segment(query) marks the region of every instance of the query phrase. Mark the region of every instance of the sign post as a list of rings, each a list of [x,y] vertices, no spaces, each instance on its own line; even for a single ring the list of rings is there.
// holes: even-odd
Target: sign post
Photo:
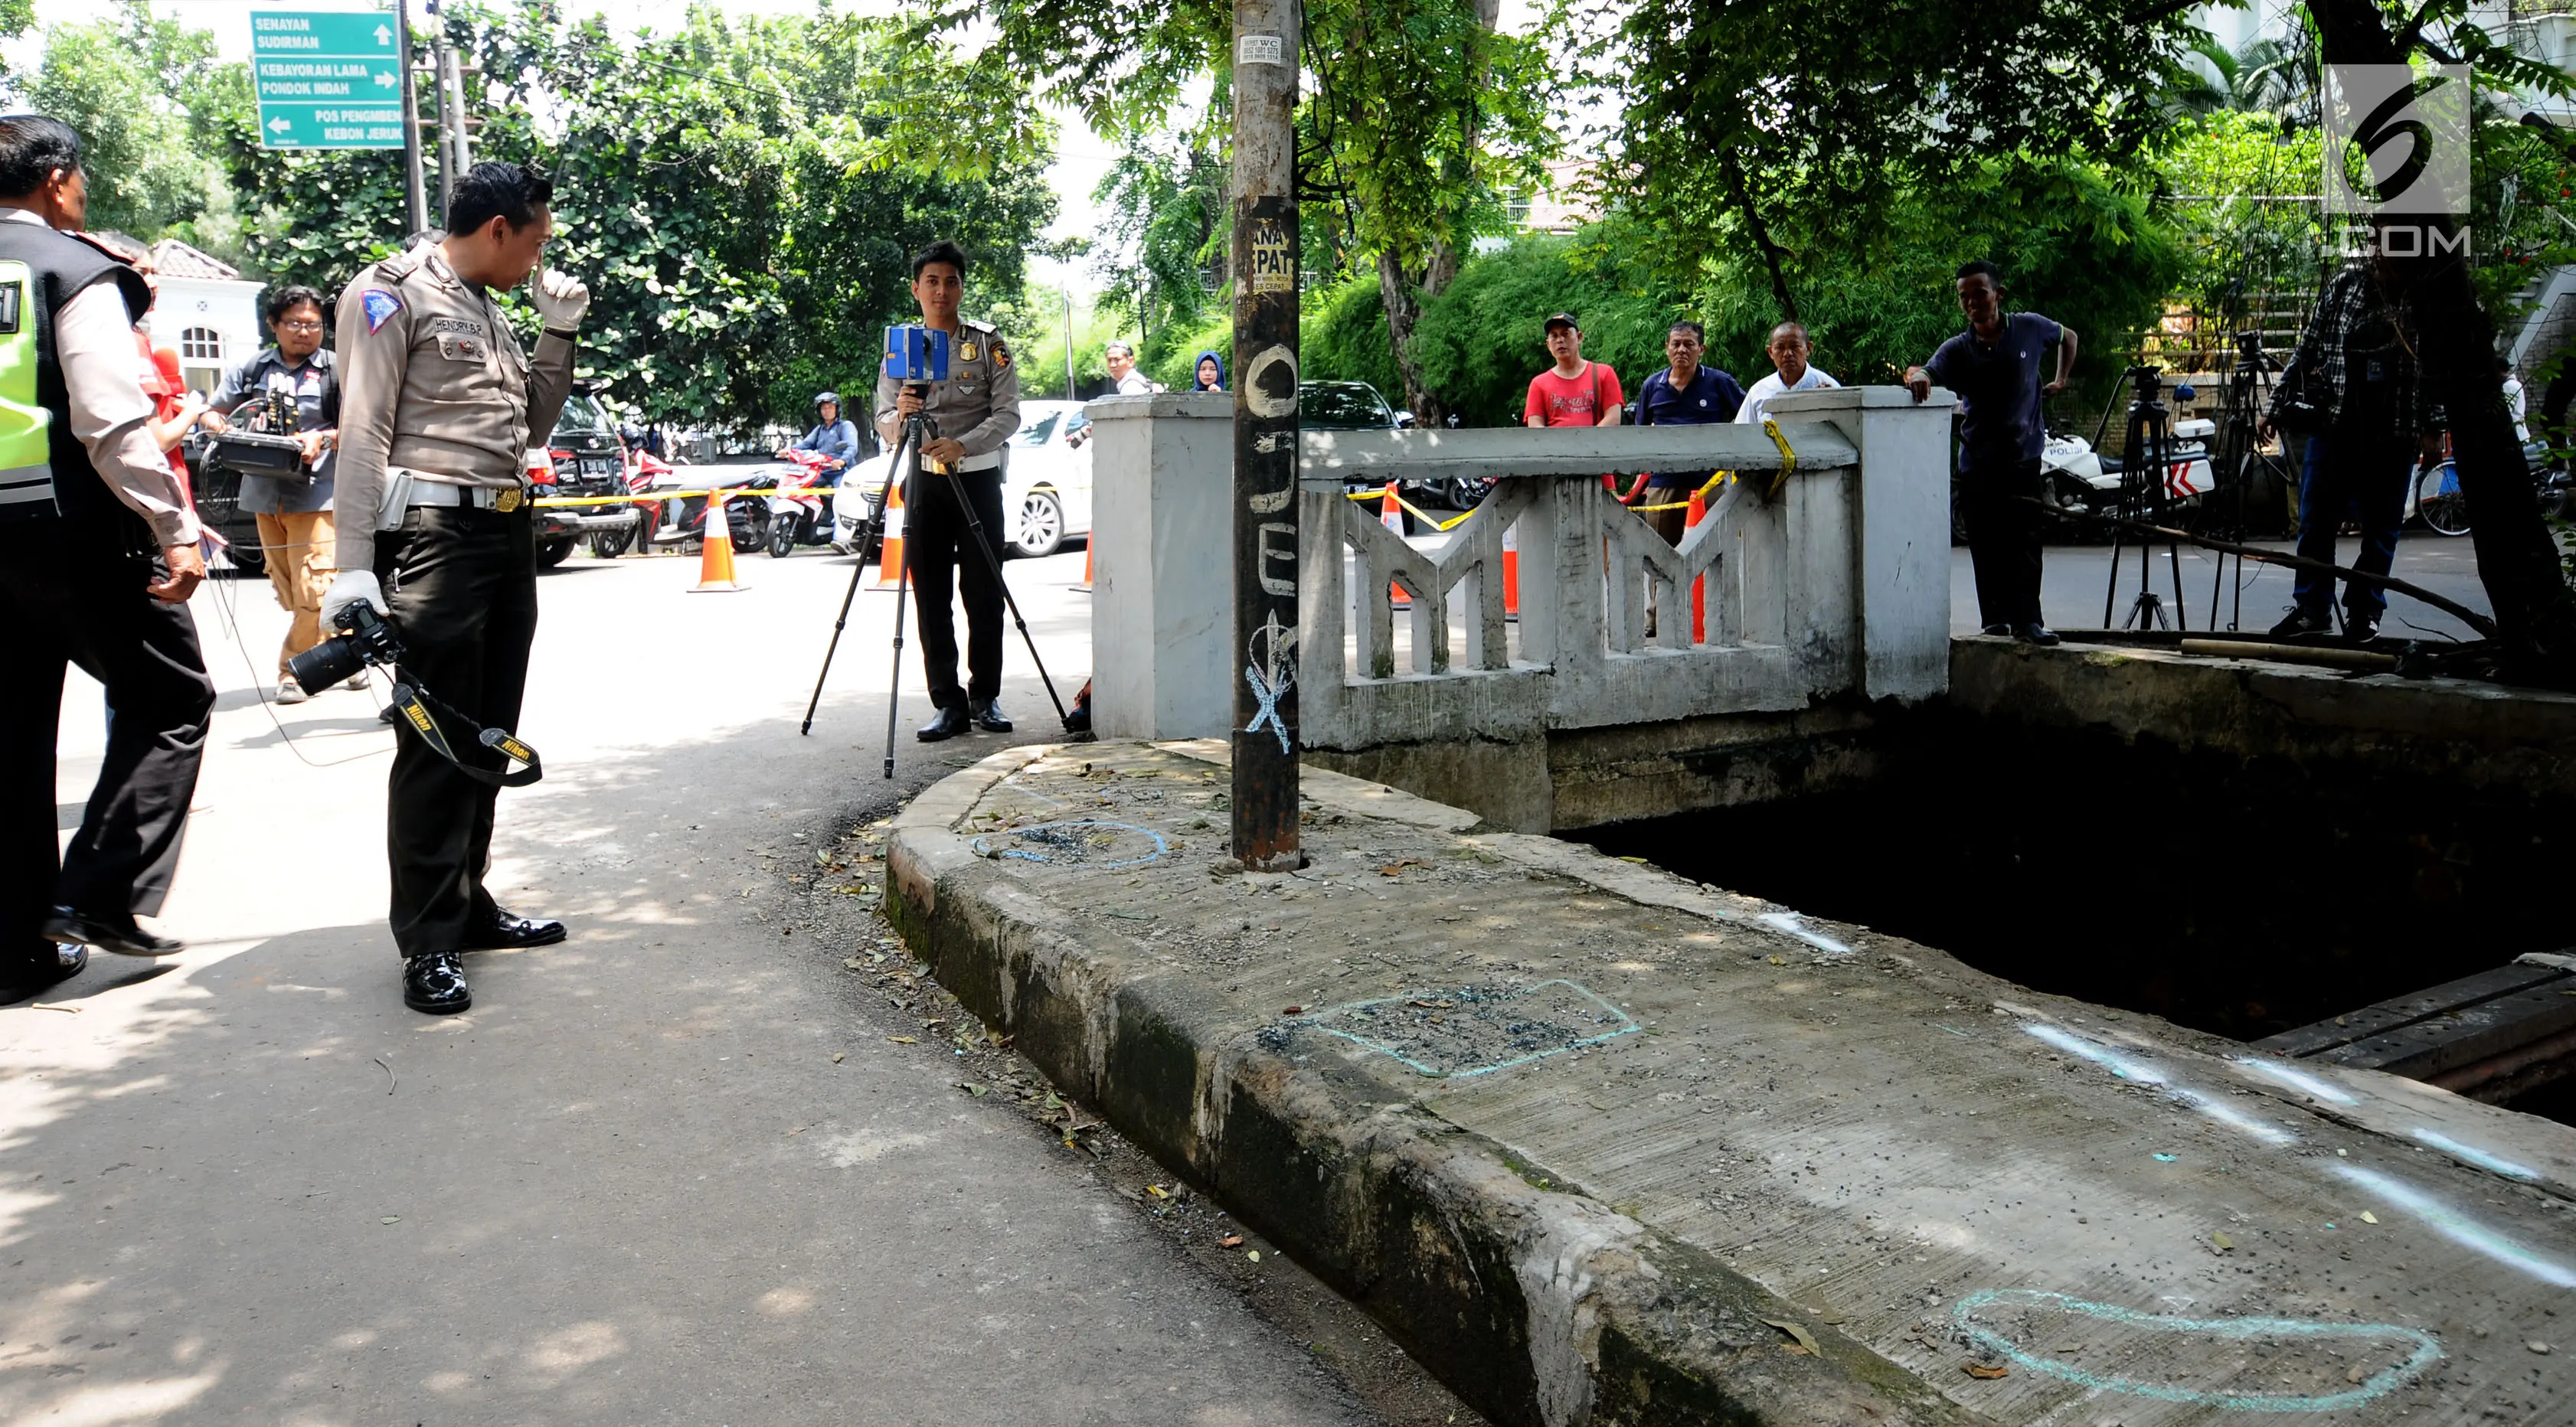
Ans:
[[[1299,217],[1295,193],[1295,108],[1300,48],[1296,0],[1233,0],[1233,87],[1235,114],[1231,245],[1236,375],[1233,430],[1234,636],[1243,671],[1233,690],[1231,853],[1246,872],[1285,872],[1301,867],[1297,748],[1299,369]]]
[[[251,14],[253,74],[261,143],[271,149],[405,149],[409,222],[415,231],[428,225],[410,61],[410,36],[406,12],[399,3],[392,11],[255,11]]]

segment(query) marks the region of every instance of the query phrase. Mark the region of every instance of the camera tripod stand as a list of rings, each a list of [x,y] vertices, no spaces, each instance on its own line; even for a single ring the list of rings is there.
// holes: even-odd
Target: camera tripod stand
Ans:
[[[2163,502],[2164,485],[2173,464],[2169,414],[2161,398],[2160,374],[2142,364],[2126,371],[2134,390],[2125,433],[2121,491],[2117,508],[2122,520],[2152,525]],[[2188,631],[2179,564],[2179,541],[2166,539],[2174,596],[2170,621],[2162,600],[2152,585],[2152,541],[2138,539],[2139,587],[2121,628],[2144,631],[2170,627]],[[2105,602],[2104,627],[2109,628],[2119,582],[2124,546],[2131,537],[2126,527],[2115,527]]]
[[[2219,446],[2214,458],[2213,474],[2228,492],[2226,523],[2208,533],[2238,541],[2247,537],[2246,498],[2255,468],[2263,462],[2256,430],[2265,410],[2271,363],[2262,350],[2259,332],[2238,332],[2233,340],[2236,351],[2227,381],[2220,420]],[[2219,611],[2227,577],[2227,557],[2223,553],[2215,563],[2209,626],[2219,628]],[[2224,628],[2232,631],[2241,628],[2242,554],[2236,556],[2237,598]]]
[[[939,434],[934,419],[917,412],[908,418],[858,543],[858,555],[799,735],[809,734],[817,706],[852,603],[865,573],[868,547],[878,543],[892,489],[899,479],[917,493],[916,504],[926,493],[921,445]],[[949,498],[956,502],[973,540],[1022,637],[1060,721],[1068,721],[1064,705],[1051,680],[1024,617],[1003,574],[1001,562],[956,471],[943,469]],[[894,749],[899,720],[900,666],[904,643],[903,616],[909,589],[910,562],[908,552],[898,568],[883,776],[894,777]]]

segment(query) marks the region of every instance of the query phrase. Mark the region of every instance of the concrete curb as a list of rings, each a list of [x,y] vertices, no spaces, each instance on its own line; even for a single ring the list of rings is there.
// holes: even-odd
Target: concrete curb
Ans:
[[[1157,964],[1087,940],[1075,920],[1019,888],[954,829],[989,790],[1055,748],[1011,748],[932,786],[896,818],[888,842],[888,915],[945,986],[1058,1081],[1089,1100],[1125,1135],[1281,1245],[1377,1319],[1416,1359],[1494,1421],[1516,1427],[1720,1422],[1805,1427],[1927,1427],[1983,1421],[1899,1367],[1692,1246],[1664,1237],[1586,1194],[1542,1187],[1566,1180],[1414,1105],[1385,1103],[1385,1087],[1335,1061],[1302,1064],[1264,1048],[1253,1024]],[[1305,793],[1329,809],[1460,832],[1475,816],[1338,775],[1308,770]],[[1624,864],[1548,843],[1550,867],[1633,897]],[[1789,1322],[1813,1339],[1815,1355],[1786,1351]],[[1536,865],[1512,837],[1487,842],[1499,855]],[[1166,750],[1206,759],[1210,750],[1181,744]]]

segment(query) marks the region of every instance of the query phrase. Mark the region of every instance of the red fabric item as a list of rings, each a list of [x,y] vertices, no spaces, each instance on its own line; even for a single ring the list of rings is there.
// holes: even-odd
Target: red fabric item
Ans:
[[[1624,395],[1615,371],[1603,364],[1587,362],[1583,373],[1573,378],[1562,377],[1552,367],[1531,380],[1523,420],[1527,426],[1597,426],[1602,416],[1624,405]]]

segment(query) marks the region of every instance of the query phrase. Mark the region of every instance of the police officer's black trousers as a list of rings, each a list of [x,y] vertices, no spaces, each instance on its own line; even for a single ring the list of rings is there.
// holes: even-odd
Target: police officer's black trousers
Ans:
[[[953,476],[923,472],[911,483],[906,502],[905,554],[917,595],[916,621],[929,693],[935,706],[944,709],[992,700],[999,693],[1004,638],[1003,595],[994,571],[978,548],[955,495],[961,487],[973,505],[996,559],[1004,553],[1000,473],[978,472]],[[968,683],[962,690],[957,681],[958,651],[951,606],[952,589],[962,596],[968,618]]]
[[[515,730],[525,688],[528,657],[537,621],[530,514],[525,507],[511,514],[459,506],[408,511],[401,533],[379,537],[399,541],[399,584],[389,598],[393,625],[407,648],[400,674],[483,727]],[[488,867],[498,789],[467,777],[406,727],[400,726],[388,797],[388,853],[391,876],[390,926],[398,951],[405,956],[464,950],[493,905],[481,882]],[[472,729],[445,729],[457,756],[497,772],[506,765],[502,756],[476,743]]]
[[[2041,494],[2040,461],[2032,459],[1989,470],[1962,470],[1958,495],[1966,525],[1982,626],[2042,623],[2041,605],[2043,513],[2028,500]]]
[[[171,883],[201,762],[214,698],[189,610],[151,599],[144,586],[167,572],[160,562],[127,555],[113,538],[84,539],[59,520],[0,527],[0,823],[0,969],[33,959],[49,907],[59,904],[107,920],[158,913]],[[110,726],[101,769],[73,840],[57,861],[55,747],[66,665],[76,664],[105,687]]]

